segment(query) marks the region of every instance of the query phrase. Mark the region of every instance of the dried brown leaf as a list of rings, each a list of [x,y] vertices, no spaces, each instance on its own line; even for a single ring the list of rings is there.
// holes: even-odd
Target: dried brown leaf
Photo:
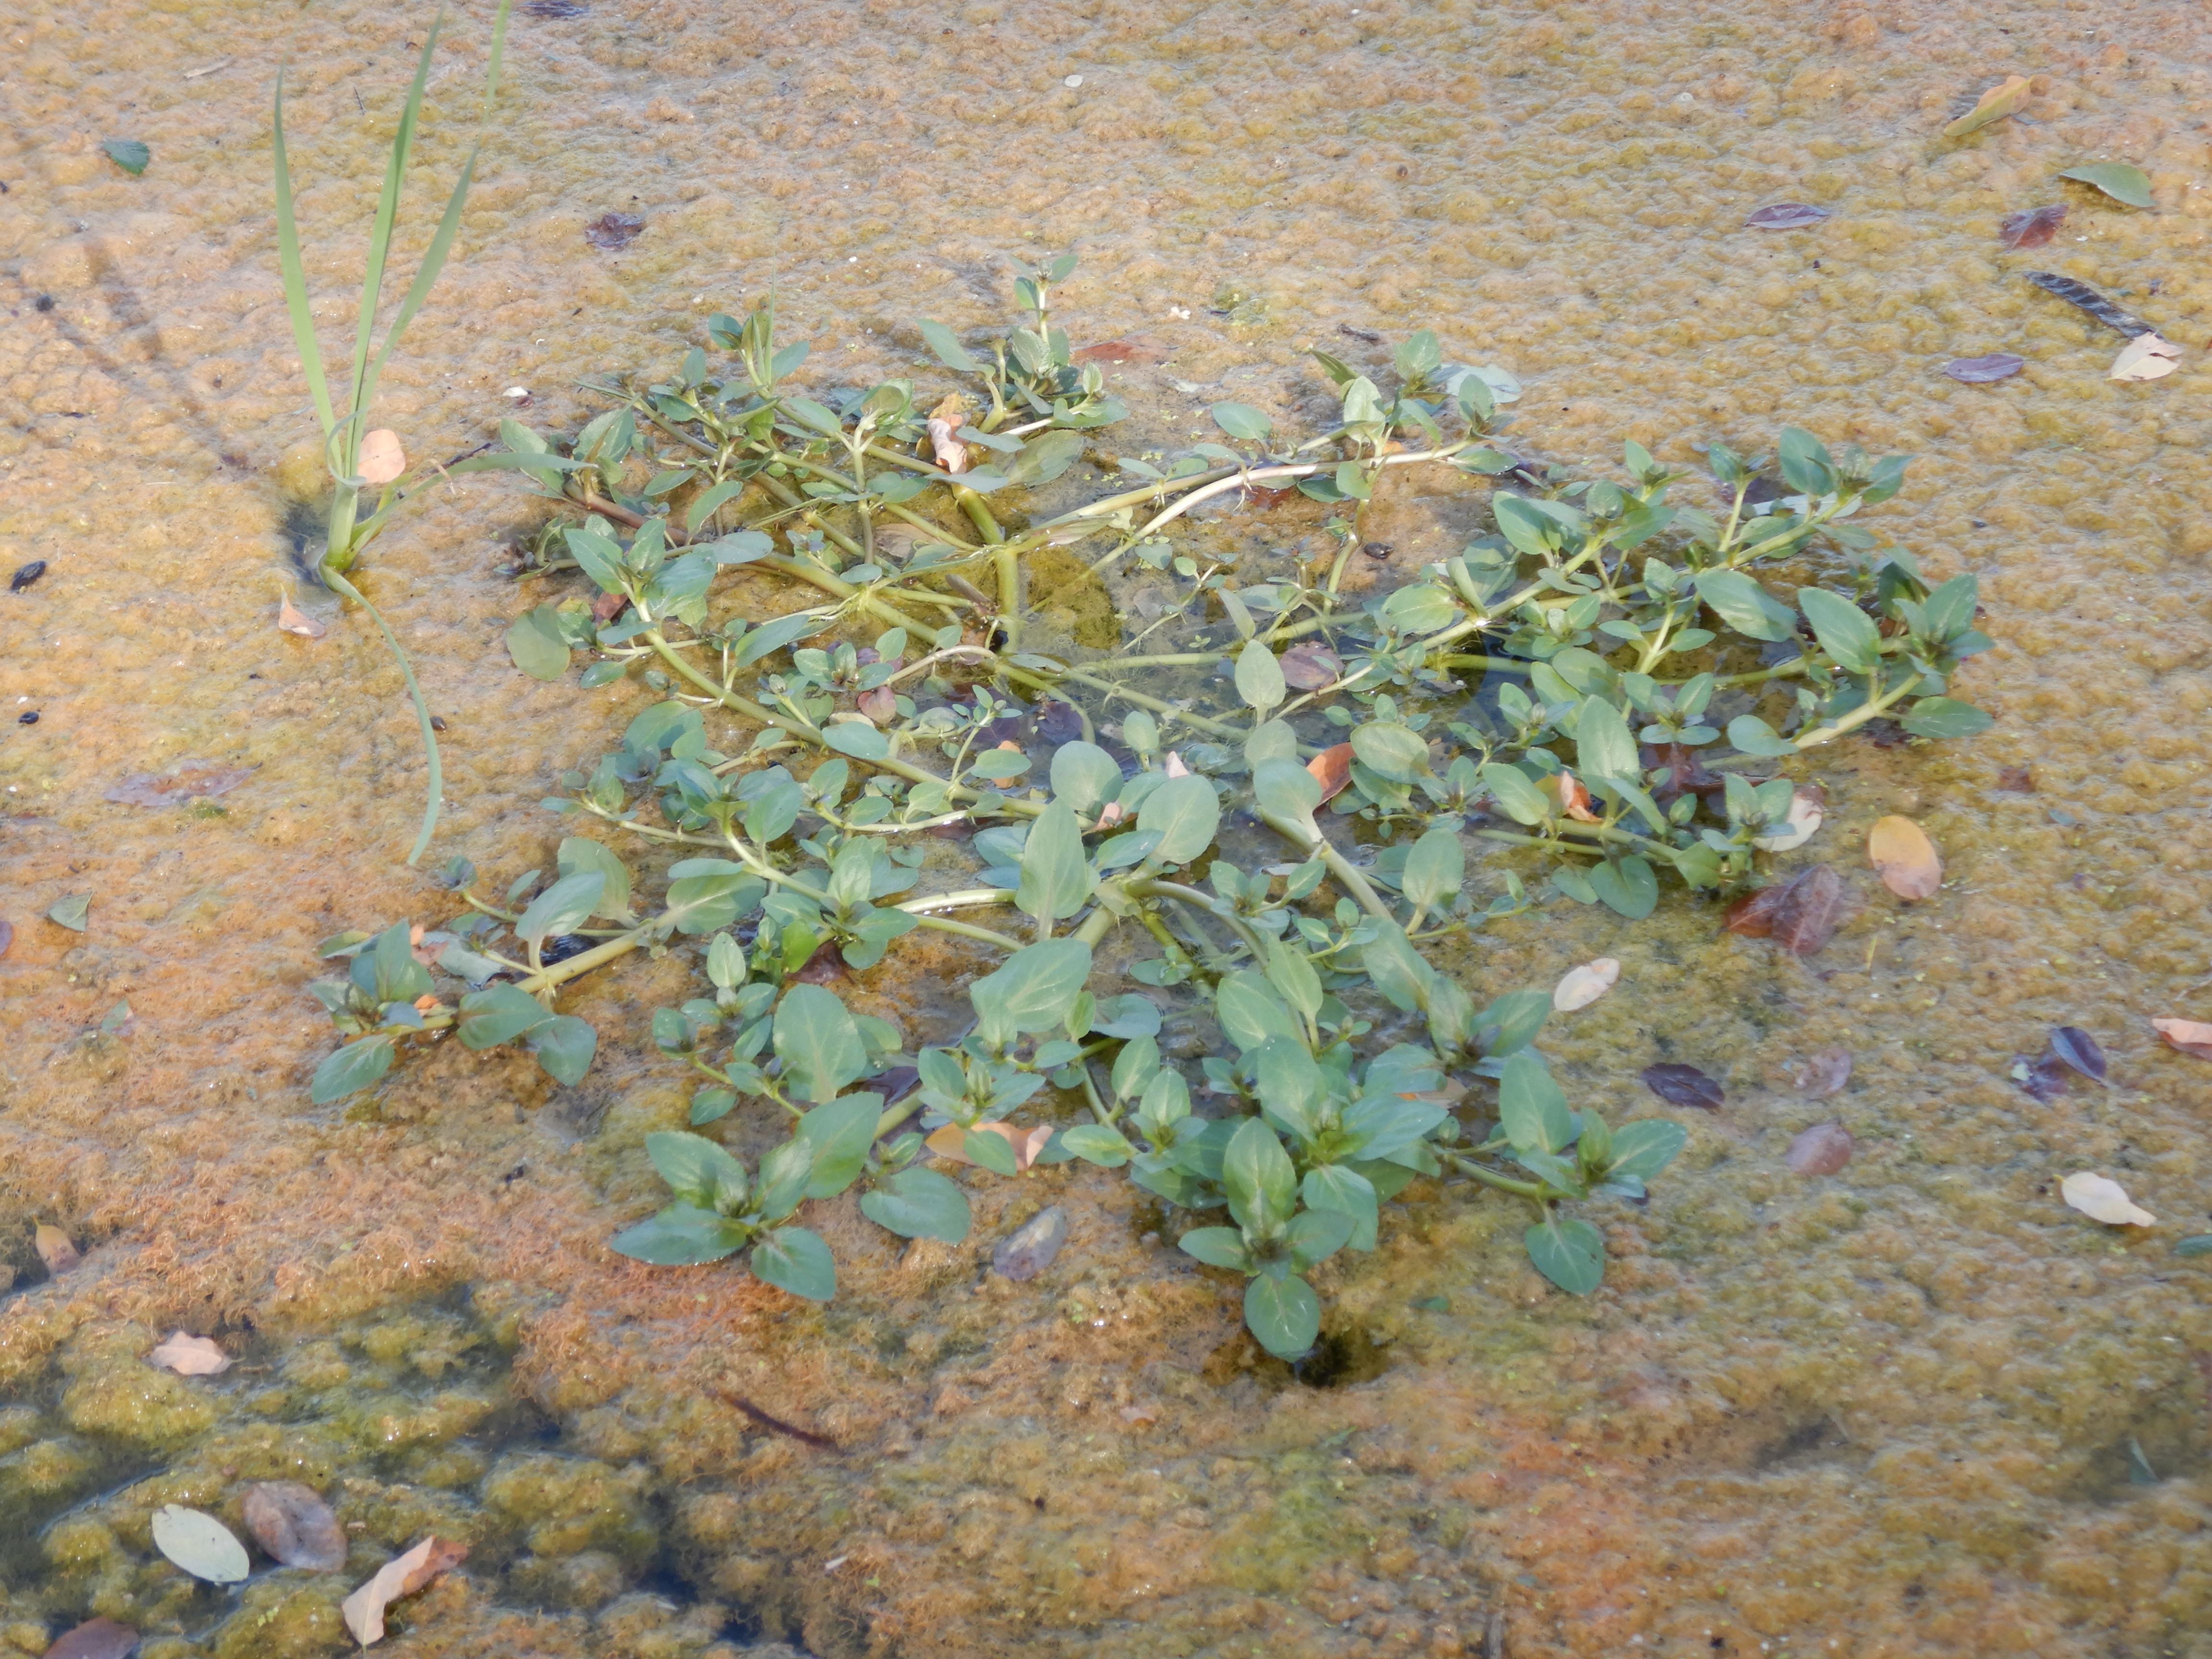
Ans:
[[[929,446],[936,464],[947,472],[958,473],[969,470],[971,463],[968,447],[955,435],[963,423],[964,400],[958,392],[949,392],[927,416],[927,427]]]
[[[964,1152],[964,1139],[969,1133],[991,1133],[1004,1138],[1013,1150],[1017,1169],[1025,1170],[1031,1167],[1049,1140],[1052,1132],[1048,1125],[1024,1129],[1006,1122],[987,1121],[975,1124],[971,1131],[957,1123],[945,1125],[927,1136],[926,1143],[930,1151],[951,1162],[971,1164],[976,1162]]]
[[[1285,683],[1294,690],[1317,690],[1334,684],[1343,674],[1342,660],[1330,647],[1315,641],[1297,643],[1282,653],[1278,661]]]
[[[2008,76],[2003,82],[1984,92],[1972,111],[1948,124],[1942,131],[1943,137],[1954,138],[1965,137],[1984,126],[2014,114],[2025,101],[2032,85],[2027,77],[2014,74]]]
[[[1800,1176],[1818,1176],[1836,1174],[1848,1164],[1855,1149],[1852,1137],[1838,1124],[1831,1122],[1810,1127],[1794,1138],[1784,1159],[1791,1170]]]
[[[44,1659],[125,1659],[138,1644],[139,1632],[132,1627],[103,1617],[95,1617],[67,1632],[45,1650]]]
[[[2107,1225],[2155,1225],[2155,1215],[2133,1203],[2124,1188],[2107,1177],[2087,1172],[2079,1172],[2067,1176],[2061,1183],[2061,1193],[2066,1205]]]
[[[394,482],[406,471],[406,459],[397,433],[386,428],[368,431],[362,439],[358,460],[361,477],[371,485],[382,485]]]
[[[842,945],[833,939],[818,946],[792,977],[797,982],[821,986],[828,986],[849,978],[849,972],[842,957]]]
[[[617,251],[625,247],[641,232],[645,222],[641,216],[609,211],[585,226],[586,239],[597,247],[611,251]]]
[[[2152,331],[2136,336],[2117,356],[2108,374],[2111,379],[2125,381],[2149,381],[2173,373],[2179,365],[2180,349]]]
[[[384,1613],[392,1602],[416,1592],[466,1558],[466,1546],[434,1537],[427,1539],[383,1566],[373,1577],[344,1599],[341,1609],[347,1627],[363,1647],[380,1640],[385,1633]]]
[[[1349,742],[1327,748],[1307,763],[1307,769],[1322,786],[1322,803],[1326,803],[1346,787],[1350,781],[1352,750]]]
[[[243,1500],[243,1514],[247,1528],[266,1553],[284,1565],[320,1571],[335,1571],[343,1567],[349,1553],[346,1535],[331,1509],[312,1488],[296,1482],[263,1482],[248,1486]]]
[[[148,1353],[148,1362],[185,1376],[219,1375],[228,1370],[234,1362],[213,1340],[178,1331]]]
[[[2169,1046],[2179,1052],[2197,1058],[2212,1060],[2212,1024],[2185,1019],[2166,1018],[2153,1019],[2150,1023]]]
[[[1890,891],[1907,902],[1923,901],[1939,892],[1942,881],[1942,862],[1936,850],[1923,830],[1911,818],[1893,815],[1878,819],[1870,830],[1868,846],[1869,860]]]
[[[1838,1048],[1830,1048],[1808,1057],[1799,1067],[1793,1085],[1797,1093],[1811,1097],[1826,1097],[1839,1092],[1847,1084],[1852,1073],[1854,1060],[1850,1051]]]
[[[35,1229],[34,1244],[37,1254],[50,1273],[56,1275],[70,1271],[82,1262],[82,1255],[69,1235],[60,1228],[40,1223]]]
[[[881,727],[896,716],[896,695],[888,685],[878,687],[860,694],[856,699],[856,708],[875,725]]]
[[[328,634],[327,625],[301,611],[295,605],[288,593],[281,600],[277,626],[282,629],[311,640],[321,639]]]
[[[2022,765],[2001,768],[1995,787],[2000,791],[2023,793],[2036,793],[2037,789],[2032,766]]]
[[[2016,212],[2006,216],[2000,223],[2000,238],[2004,247],[2015,249],[2039,246],[2051,242],[2066,218],[2068,209],[2063,203]]]
[[[1074,362],[1085,363],[1156,365],[1166,362],[1172,354],[1171,349],[1157,341],[1139,337],[1113,339],[1078,349],[1071,354]]]
[[[1681,1063],[1660,1063],[1644,1068],[1640,1078],[1651,1091],[1673,1104],[1717,1111],[1726,1103],[1723,1085],[1697,1067]]]
[[[1773,913],[1771,937],[1799,957],[1810,957],[1826,946],[1844,918],[1849,895],[1838,874],[1826,864],[1811,866],[1787,884]]]

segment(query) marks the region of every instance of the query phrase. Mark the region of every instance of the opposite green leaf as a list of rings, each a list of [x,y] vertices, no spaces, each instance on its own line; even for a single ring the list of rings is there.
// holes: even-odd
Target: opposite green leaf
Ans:
[[[819,1237],[804,1227],[785,1226],[767,1234],[755,1244],[749,1263],[755,1276],[793,1295],[824,1303],[835,1297],[836,1285],[835,1261],[827,1245]]]
[[[1571,1294],[1586,1296],[1598,1288],[1602,1278],[1604,1257],[1603,1237],[1591,1224],[1576,1218],[1553,1216],[1525,1230],[1524,1241],[1532,1261],[1548,1280]]]
[[[1299,1358],[1312,1348],[1321,1327],[1318,1297],[1304,1279],[1294,1276],[1278,1278],[1262,1275],[1249,1281],[1244,1300],[1244,1319],[1252,1334],[1270,1353],[1286,1359]]]

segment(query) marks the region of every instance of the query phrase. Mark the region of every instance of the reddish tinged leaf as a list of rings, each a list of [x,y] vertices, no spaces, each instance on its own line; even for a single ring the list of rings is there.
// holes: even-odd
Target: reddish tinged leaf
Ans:
[[[1073,704],[1061,699],[1047,698],[1040,701],[1036,710],[1036,731],[1040,740],[1055,746],[1084,738],[1083,717]]]
[[[2038,790],[2031,765],[2003,767],[1999,773],[1996,788],[2000,791],[2020,793],[2034,793]]]
[[[1954,360],[1945,364],[1943,372],[1951,378],[1966,384],[1987,384],[2007,379],[2019,373],[2025,365],[2025,360],[2012,354],[1994,353],[1977,357]]]
[[[2212,1024],[2178,1018],[2154,1018],[2150,1023],[2167,1045],[2178,1051],[2197,1058],[2212,1060]]]
[[[1717,1111],[1724,1104],[1725,1096],[1722,1085],[1695,1066],[1677,1063],[1661,1063],[1644,1068],[1640,1076],[1649,1089],[1672,1104]]]
[[[1279,658],[1278,664],[1286,684],[1299,690],[1316,690],[1334,684],[1342,676],[1343,664],[1337,653],[1327,644],[1309,641],[1293,645]]]
[[[643,230],[645,221],[641,216],[609,211],[585,226],[585,237],[596,247],[616,252],[627,246]]]
[[[287,593],[281,600],[277,625],[281,629],[313,640],[324,638],[328,631],[327,625],[300,611]]]
[[[1124,337],[1102,342],[1078,349],[1071,354],[1074,362],[1087,363],[1155,365],[1164,362],[1172,355],[1171,349],[1156,341],[1142,337]]]
[[[2063,1064],[2082,1075],[2101,1083],[2106,1081],[2107,1059],[2094,1036],[2080,1028],[2063,1026],[2053,1029],[2049,1040],[2050,1053]]]
[[[591,613],[595,622],[603,625],[616,620],[629,605],[629,600],[628,594],[618,592],[601,592],[592,600]]]
[[[1796,877],[1782,889],[1772,915],[1771,935],[1777,942],[1801,957],[1813,956],[1826,945],[1844,918],[1849,896],[1842,880],[1832,867],[1824,864],[1813,866]]]
[[[1849,1163],[1855,1149],[1852,1137],[1838,1123],[1826,1123],[1807,1128],[1793,1139],[1784,1159],[1792,1171],[1806,1177],[1837,1174]]]
[[[1775,914],[1788,890],[1789,883],[1755,890],[1732,902],[1726,914],[1723,930],[1751,938],[1766,938],[1771,935]]]
[[[896,717],[896,710],[895,694],[888,685],[878,687],[860,694],[855,700],[859,711],[878,726],[884,726]]]
[[[1745,225],[1748,228],[1772,230],[1787,230],[1809,227],[1832,216],[1829,210],[1802,204],[1782,203],[1756,210],[1746,218]]]
[[[1666,806],[1686,793],[1704,795],[1725,792],[1725,780],[1705,769],[1697,750],[1678,743],[1656,746],[1644,744],[1643,757],[1647,769],[1665,766],[1669,776],[1656,784],[1653,793],[1659,804]]]
[[[360,476],[371,485],[385,485],[394,482],[404,473],[407,463],[398,434],[386,428],[368,432],[363,437],[358,456]]]
[[[1331,746],[1309,761],[1306,768],[1322,786],[1322,803],[1330,800],[1345,787],[1350,781],[1352,750],[1350,743]]]
[[[821,945],[792,977],[797,982],[827,987],[850,976],[841,954],[841,945],[834,939]]]
[[[1796,1091],[1810,1097],[1824,1097],[1836,1094],[1844,1087],[1852,1073],[1854,1060],[1850,1051],[1833,1047],[1812,1054],[1799,1066],[1795,1083]]]
[[[46,1650],[44,1659],[125,1659],[139,1642],[139,1632],[132,1627],[103,1617],[96,1617],[65,1632]]]
[[[2004,247],[2016,249],[2043,246],[2051,241],[2067,216],[2067,205],[2059,204],[2012,213],[2000,222],[2000,237]]]

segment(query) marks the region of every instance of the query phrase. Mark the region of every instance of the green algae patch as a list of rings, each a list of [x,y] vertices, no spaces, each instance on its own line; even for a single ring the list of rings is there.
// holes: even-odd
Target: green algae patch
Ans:
[[[133,1361],[82,1376],[65,1391],[62,1414],[72,1428],[148,1449],[173,1446],[206,1431],[216,1420],[216,1409],[187,1380]]]

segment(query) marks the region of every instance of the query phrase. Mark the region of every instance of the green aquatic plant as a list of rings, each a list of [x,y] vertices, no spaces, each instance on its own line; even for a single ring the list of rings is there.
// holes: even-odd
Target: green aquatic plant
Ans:
[[[596,1039],[551,1000],[557,983],[635,949],[682,950],[704,975],[700,994],[654,1014],[653,1042],[696,1078],[690,1129],[647,1139],[675,1201],[613,1242],[641,1261],[694,1264],[748,1251],[756,1274],[805,1297],[831,1295],[836,1269],[800,1206],[860,1184],[862,1212],[900,1236],[963,1238],[965,1193],[927,1153],[1006,1176],[1072,1158],[1119,1170],[1168,1206],[1228,1221],[1182,1231],[1187,1253],[1247,1278],[1246,1320],[1270,1352],[1302,1354],[1321,1328],[1311,1272],[1339,1250],[1374,1248],[1382,1206],[1418,1178],[1489,1186],[1529,1206],[1529,1259],[1570,1292],[1601,1283],[1605,1243],[1585,1207],[1641,1197],[1686,1141],[1664,1115],[1616,1124],[1569,1102],[1535,1043],[1553,1004],[1542,988],[1474,995],[1440,952],[1492,920],[1560,902],[1647,916],[1668,875],[1705,894],[1753,885],[1763,852],[1803,838],[1786,761],[1882,719],[1923,739],[1971,735],[1987,717],[1948,694],[1960,661],[1982,648],[1972,575],[1934,586],[1853,521],[1901,487],[1906,461],[1836,454],[1789,428],[1768,462],[1710,447],[1718,512],[1668,499],[1684,477],[1630,442],[1618,480],[1544,465],[1504,444],[1510,374],[1449,363],[1426,330],[1396,348],[1390,386],[1320,353],[1341,413],[1328,430],[1293,441],[1249,405],[1215,406],[1222,436],[1179,454],[1092,460],[1121,477],[1103,496],[1047,514],[1034,490],[1066,475],[1123,414],[1047,310],[1066,262],[1022,276],[1024,319],[982,345],[924,324],[920,337],[973,398],[921,398],[908,380],[817,399],[787,385],[804,349],[776,346],[770,310],[709,323],[726,371],[697,347],[669,380],[599,386],[615,403],[566,443],[506,423],[507,454],[556,509],[520,574],[582,589],[526,611],[508,636],[524,672],[599,688],[634,680],[660,694],[550,806],[580,830],[496,901],[451,866],[467,908],[435,934],[341,935],[352,976],[319,990],[350,1041],[322,1063],[314,1097],[333,1102],[384,1076],[400,1045],[451,1029],[471,1048],[520,1042],[561,1082],[580,1076]],[[1455,473],[1486,496],[1497,529],[1366,599],[1345,592],[1361,506],[1395,467]],[[1334,517],[1322,555],[1250,582],[1180,550],[1170,531],[1205,500],[1291,484]],[[971,1018],[919,1044],[811,981],[868,968],[917,932],[999,963],[967,983]],[[1167,651],[1041,647],[1024,580],[1088,543],[1087,584],[1174,585]],[[786,615],[746,617],[722,596],[737,569],[794,580],[821,601]],[[738,1112],[788,1122],[790,1136],[750,1169],[714,1136]],[[975,867],[949,878],[924,852],[966,830]],[[647,883],[616,848],[675,855]],[[1769,585],[1784,561],[1839,584]]]
[[[319,580],[368,611],[395,659],[416,713],[429,772],[423,823],[407,862],[416,864],[428,847],[438,818],[442,787],[441,766],[430,714],[407,657],[384,617],[347,575],[410,491],[403,488],[406,461],[392,434],[371,432],[370,411],[378,380],[401,336],[424,304],[453,244],[483,138],[473,143],[411,284],[378,343],[376,326],[392,237],[432,58],[443,23],[442,12],[428,30],[394,137],[370,234],[346,394],[342,404],[334,400],[321,356],[295,211],[295,196],[283,129],[283,76],[277,76],[271,126],[278,252],[283,289],[301,367],[322,433],[324,464],[333,485],[323,549],[314,566]],[[479,125],[489,130],[512,0],[501,0],[495,21]],[[363,494],[373,488],[380,493],[368,517],[362,516]],[[447,471],[475,470],[463,463]]]

